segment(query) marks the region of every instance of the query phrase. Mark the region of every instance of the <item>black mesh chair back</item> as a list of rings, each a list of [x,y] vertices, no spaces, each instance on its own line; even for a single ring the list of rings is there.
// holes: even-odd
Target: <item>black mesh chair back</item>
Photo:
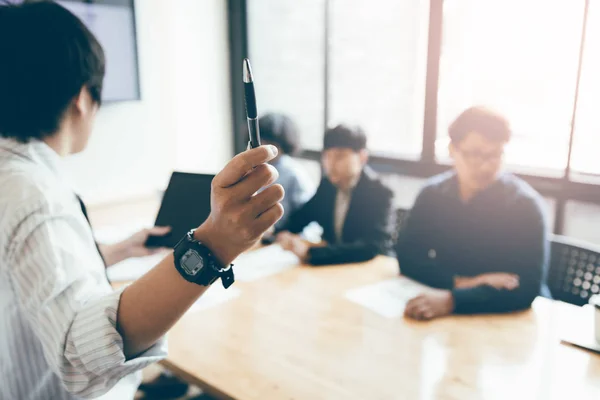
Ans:
[[[550,263],[547,281],[551,294],[554,299],[581,306],[587,304],[589,299],[592,295],[600,293],[600,247],[578,241],[562,236],[554,236],[551,245]]]

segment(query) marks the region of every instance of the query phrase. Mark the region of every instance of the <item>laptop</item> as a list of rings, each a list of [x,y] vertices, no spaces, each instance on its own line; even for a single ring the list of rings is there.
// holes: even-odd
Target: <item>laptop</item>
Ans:
[[[190,230],[196,228],[208,218],[211,209],[210,204],[211,183],[215,175],[173,172],[166,190],[154,226],[171,226],[171,232],[165,236],[150,236],[145,245],[149,247],[164,247],[173,248],[182,237]]]

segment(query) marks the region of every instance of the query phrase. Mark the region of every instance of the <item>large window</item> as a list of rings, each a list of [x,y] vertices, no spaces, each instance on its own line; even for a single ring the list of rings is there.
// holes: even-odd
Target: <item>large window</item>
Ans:
[[[513,129],[513,139],[506,150],[506,161],[511,165],[540,168],[560,176],[566,168],[583,20],[584,0],[555,1],[541,0],[446,0],[444,4],[438,107],[438,139],[436,153],[441,160],[447,157],[447,127],[460,112],[471,105],[485,105],[496,109],[508,118]]]
[[[330,0],[329,57],[330,61],[329,76],[329,102],[330,106],[329,125],[335,125],[340,122],[353,123],[362,126],[369,136],[369,147],[374,152],[392,156],[419,157],[421,153],[425,94],[429,8],[428,2],[420,0],[399,1],[379,0]]]
[[[600,174],[600,5],[598,1],[590,1],[581,73],[581,82],[579,88],[578,106],[575,121],[575,128],[571,165],[572,173]]]
[[[341,122],[362,125],[368,136],[373,166],[381,171],[411,176],[421,179],[446,170],[451,162],[448,156],[448,126],[466,107],[481,105],[495,109],[507,117],[513,129],[513,138],[507,147],[505,158],[507,166],[554,203],[555,234],[565,232],[568,202],[600,203],[600,49],[600,0],[228,0],[230,8],[246,10],[247,36],[241,35],[255,68],[260,112],[276,111],[288,114],[299,123],[305,151],[302,157],[319,160],[324,128]],[[246,53],[231,55],[237,64]],[[243,112],[235,112],[241,125]]]
[[[259,113],[274,112],[285,113],[295,120],[301,130],[303,145],[307,148],[320,148],[324,124],[324,84],[325,80],[324,59],[325,37],[325,0],[252,0],[247,2],[248,12],[248,31],[249,49],[256,85],[256,91]]]

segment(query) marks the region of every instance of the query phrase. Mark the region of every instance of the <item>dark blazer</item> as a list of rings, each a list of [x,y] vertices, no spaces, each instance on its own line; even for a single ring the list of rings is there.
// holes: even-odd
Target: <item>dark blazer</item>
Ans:
[[[312,247],[309,254],[309,262],[314,265],[324,265],[367,261],[379,254],[393,255],[394,214],[392,208],[393,192],[380,181],[375,173],[369,167],[365,167],[358,183],[353,192],[343,228],[341,243],[337,243],[334,226],[335,205],[337,189],[327,178],[323,178],[317,191],[313,198],[300,209],[289,217],[289,221],[282,230],[287,230],[293,233],[299,233],[309,224],[314,221],[323,227],[323,239],[328,243],[327,247]]]

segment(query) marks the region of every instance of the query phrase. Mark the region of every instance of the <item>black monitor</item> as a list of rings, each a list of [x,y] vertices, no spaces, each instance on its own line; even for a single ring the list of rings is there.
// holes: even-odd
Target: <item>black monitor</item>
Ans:
[[[211,185],[214,175],[197,174],[178,172],[174,172],[166,190],[155,222],[155,226],[169,226],[173,229],[169,234],[163,237],[150,237],[146,243],[147,247],[166,247],[173,248],[182,237],[190,230],[196,228],[207,219],[211,210],[210,201]]]

